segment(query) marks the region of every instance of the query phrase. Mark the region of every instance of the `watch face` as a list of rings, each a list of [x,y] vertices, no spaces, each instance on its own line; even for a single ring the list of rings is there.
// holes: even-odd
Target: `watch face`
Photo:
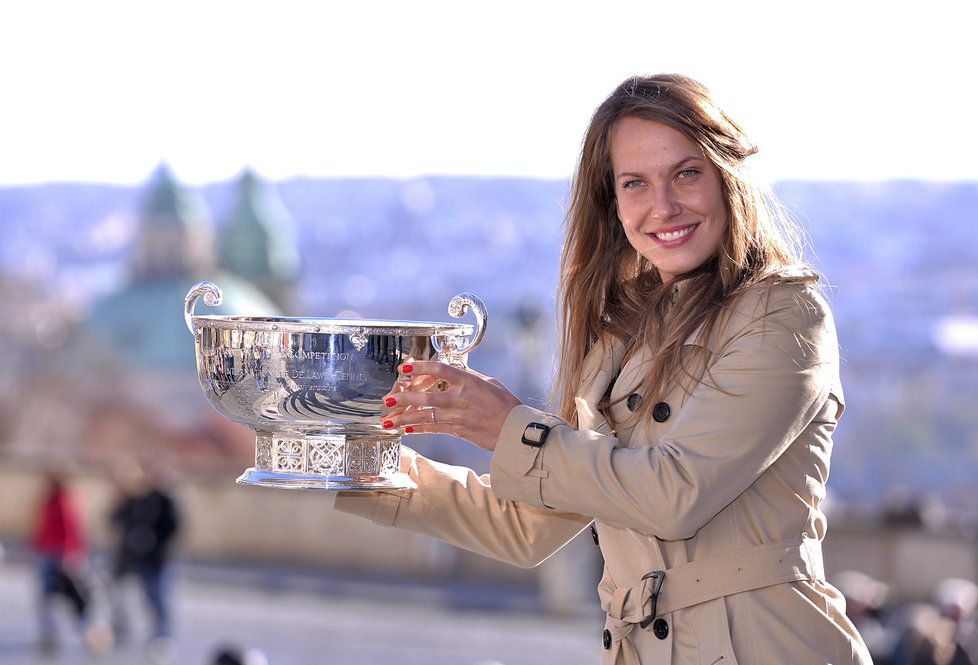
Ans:
[[[539,447],[544,444],[551,428],[544,424],[533,422],[528,425],[525,429],[522,438],[522,443],[535,447]]]

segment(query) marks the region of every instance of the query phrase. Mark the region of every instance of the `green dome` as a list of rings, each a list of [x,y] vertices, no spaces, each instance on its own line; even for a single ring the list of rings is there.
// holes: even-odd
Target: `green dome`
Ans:
[[[104,298],[95,305],[87,324],[96,341],[132,368],[144,368],[170,370],[195,369],[195,355],[193,338],[186,326],[183,313],[185,296],[197,280],[178,279],[139,280],[121,291]],[[196,310],[197,314],[264,316],[274,316],[282,314],[271,301],[257,289],[241,279],[221,273],[211,279],[222,289],[223,301],[219,307],[209,307],[199,300]]]

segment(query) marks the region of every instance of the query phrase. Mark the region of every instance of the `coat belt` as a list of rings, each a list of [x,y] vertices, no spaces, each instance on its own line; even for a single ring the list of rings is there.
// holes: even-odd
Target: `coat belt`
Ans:
[[[793,581],[825,579],[820,541],[808,538],[758,545],[678,565],[665,571],[665,578],[657,596],[656,615],[663,615],[721,597]],[[606,576],[599,589],[607,615],[606,627],[612,636],[613,662],[628,665],[639,665],[638,656],[628,637],[637,624],[648,618],[654,580],[647,577],[634,587],[616,586]]]

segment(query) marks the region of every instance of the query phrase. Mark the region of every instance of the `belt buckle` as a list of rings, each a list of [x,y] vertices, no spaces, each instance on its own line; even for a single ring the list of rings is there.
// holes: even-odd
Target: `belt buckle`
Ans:
[[[657,599],[666,576],[665,571],[653,571],[646,574],[641,578],[643,582],[647,579],[653,579],[652,590],[650,598],[651,603],[650,612],[648,616],[641,620],[640,627],[644,630],[656,617]]]

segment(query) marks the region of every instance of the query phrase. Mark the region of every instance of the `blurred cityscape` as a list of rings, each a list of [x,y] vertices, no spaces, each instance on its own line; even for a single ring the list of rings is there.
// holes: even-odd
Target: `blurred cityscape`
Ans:
[[[254,460],[254,434],[218,416],[205,401],[195,376],[193,339],[182,321],[183,299],[192,283],[208,278],[224,290],[224,304],[208,313],[447,320],[446,305],[454,294],[470,290],[485,299],[491,314],[486,340],[470,360],[474,368],[499,378],[529,404],[547,405],[555,334],[554,298],[567,182],[513,178],[301,179],[269,184],[247,171],[231,182],[190,189],[162,165],[142,187],[59,184],[0,188],[0,336],[6,346],[0,368],[0,539],[13,553],[26,551],[50,466],[69,469],[70,485],[84,497],[92,551],[106,553],[115,540],[109,517],[118,493],[117,466],[129,457],[167,466],[184,519],[177,552],[184,564],[253,566],[260,578],[300,569],[456,585],[479,580],[500,589],[530,590],[521,609],[577,617],[594,614],[599,561],[593,545],[580,539],[535,571],[514,570],[419,536],[386,530],[330,511],[321,495],[241,488],[232,479]],[[877,183],[785,182],[776,191],[811,237],[811,261],[823,274],[840,334],[847,410],[836,436],[827,507],[831,517],[826,560],[855,607],[880,624],[875,649],[882,663],[896,644],[896,625],[910,625],[906,602],[933,602],[942,579],[974,580],[978,570],[978,248],[978,183],[881,182]],[[488,458],[473,447],[444,437],[412,437],[407,443],[445,461],[487,470]],[[504,662],[556,662],[546,657]],[[500,603],[476,594],[487,608]]]

